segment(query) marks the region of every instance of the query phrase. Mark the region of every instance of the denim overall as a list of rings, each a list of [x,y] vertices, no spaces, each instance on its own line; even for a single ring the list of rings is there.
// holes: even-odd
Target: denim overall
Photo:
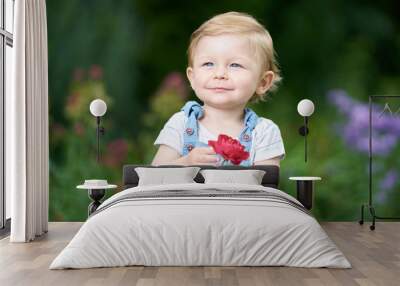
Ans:
[[[181,110],[184,111],[185,115],[188,119],[186,124],[184,133],[183,156],[185,156],[195,147],[206,147],[209,145],[198,140],[199,134],[198,121],[204,114],[203,108],[200,104],[195,101],[188,101],[182,108]],[[239,139],[240,143],[245,147],[245,151],[250,152],[251,147],[252,143],[252,131],[255,127],[257,123],[258,117],[254,111],[249,108],[245,108],[245,116],[244,118],[245,126],[240,134]],[[239,166],[252,166],[251,160],[250,156],[248,159],[241,162]]]

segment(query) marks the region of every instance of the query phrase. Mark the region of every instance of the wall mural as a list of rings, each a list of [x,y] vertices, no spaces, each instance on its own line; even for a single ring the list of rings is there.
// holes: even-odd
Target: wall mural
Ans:
[[[279,189],[296,196],[296,183],[288,179],[295,176],[309,176],[322,177],[321,181],[315,182],[313,213],[317,219],[335,221],[358,221],[360,217],[360,206],[369,202],[369,94],[399,94],[400,88],[400,41],[395,41],[399,35],[400,19],[386,2],[365,4],[334,0],[334,11],[324,2],[315,0],[292,3],[256,1],[251,5],[224,0],[210,3],[205,7],[202,1],[192,1],[190,5],[183,5],[178,1],[122,1],[116,7],[114,1],[51,1],[46,1],[48,19],[50,142],[50,221],[84,221],[87,217],[87,208],[90,202],[87,192],[77,190],[76,186],[90,179],[106,180],[110,184],[121,186],[123,164],[150,164],[157,149],[153,144],[165,122],[187,102],[196,99],[186,76],[188,40],[193,30],[211,16],[223,11],[242,11],[253,15],[266,26],[273,38],[283,79],[276,92],[270,94],[267,101],[248,105],[260,116],[273,120],[280,128],[286,152],[285,158],[281,162]],[[377,107],[373,114],[380,123],[374,125],[373,164],[373,203],[379,216],[390,217],[400,214],[399,167],[400,103],[389,100],[375,103]],[[106,132],[101,138],[99,164],[97,164],[96,120],[89,110],[90,101],[100,98],[107,104],[107,112],[100,121]],[[304,139],[297,131],[304,121],[296,109],[298,103],[305,98],[310,99],[317,108],[308,122],[307,149],[307,162],[305,162]],[[117,188],[106,192],[106,198],[121,189]],[[274,20],[279,9],[279,24]],[[370,214],[366,212],[365,219],[370,220]],[[350,20],[348,15],[358,15]],[[306,19],[298,15],[310,15]]]

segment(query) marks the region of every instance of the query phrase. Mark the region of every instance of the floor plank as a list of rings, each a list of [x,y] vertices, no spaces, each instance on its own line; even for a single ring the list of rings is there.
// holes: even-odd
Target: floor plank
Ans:
[[[76,270],[62,270],[52,271],[48,269],[51,262],[66,245],[80,228],[83,223],[75,222],[58,222],[49,224],[49,232],[45,235],[30,243],[9,243],[9,238],[0,239],[0,285],[68,285],[125,285],[148,286],[178,286],[182,285],[207,286],[223,285],[236,286],[295,285],[350,285],[370,285],[383,286],[399,285],[397,276],[400,271],[400,222],[378,222],[375,231],[370,231],[368,225],[361,226],[354,222],[325,222],[321,224],[330,237],[339,247],[352,264],[353,269],[316,269],[284,267],[145,267],[141,266]]]

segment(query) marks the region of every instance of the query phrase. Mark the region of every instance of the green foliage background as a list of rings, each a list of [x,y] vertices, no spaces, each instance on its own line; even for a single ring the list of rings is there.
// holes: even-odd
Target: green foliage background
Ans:
[[[281,166],[281,189],[294,195],[295,185],[286,178],[293,175],[319,175],[324,179],[317,184],[314,213],[320,220],[353,220],[359,217],[359,205],[367,200],[367,154],[352,150],[333,126],[346,120],[326,99],[327,92],[333,89],[343,89],[354,99],[364,103],[371,94],[399,94],[400,84],[400,12],[398,1],[349,1],[339,0],[263,1],[259,0],[239,1],[217,1],[105,0],[65,1],[47,0],[49,54],[50,134],[51,145],[50,221],[81,221],[86,219],[86,208],[89,202],[86,192],[76,190],[75,186],[90,178],[107,178],[111,183],[121,184],[122,164],[131,163],[149,164],[156,150],[152,144],[166,120],[188,100],[195,98],[183,76],[187,65],[186,52],[190,35],[200,24],[215,14],[230,11],[246,12],[257,18],[271,32],[284,79],[280,88],[267,102],[250,106],[260,115],[271,119],[279,125],[285,143],[286,157]],[[103,98],[110,105],[103,121],[107,133],[102,139],[102,163],[99,167],[95,161],[95,119],[89,114],[89,104],[92,98]],[[309,162],[304,164],[303,140],[296,131],[303,121],[296,112],[297,102],[306,97],[314,101],[317,109],[310,121]],[[389,197],[378,206],[382,215],[392,215],[400,211],[399,205],[389,202],[399,198],[398,183],[390,190]]]

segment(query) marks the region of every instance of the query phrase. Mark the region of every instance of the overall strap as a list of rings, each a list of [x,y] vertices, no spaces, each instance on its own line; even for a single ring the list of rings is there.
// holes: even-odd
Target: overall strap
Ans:
[[[256,113],[251,109],[249,108],[245,108],[245,119],[244,117],[245,126],[240,135],[239,138],[240,143],[245,146],[245,150],[250,153],[253,138],[252,137],[252,132],[256,125],[257,125],[258,117]],[[251,158],[249,157],[248,159],[241,162],[239,166],[251,166]]]
[[[188,101],[181,109],[185,114],[187,118],[184,134],[184,138],[182,154],[185,156],[195,147],[199,147],[199,143],[203,147],[208,145],[198,141],[199,131],[198,125],[198,121],[204,114],[203,108],[198,102],[194,101]],[[250,153],[251,148],[252,144],[252,132],[257,124],[258,118],[257,114],[249,108],[245,108],[245,115],[244,120],[245,126],[239,137],[240,144],[244,145],[246,151]],[[241,162],[240,166],[251,166],[251,159],[250,157],[246,160]]]
[[[182,149],[183,156],[186,156],[193,148],[197,146],[198,136],[198,122],[197,120],[201,118],[204,114],[203,108],[198,102],[194,101],[188,101],[181,109],[185,114],[187,118],[184,134],[183,151]]]

